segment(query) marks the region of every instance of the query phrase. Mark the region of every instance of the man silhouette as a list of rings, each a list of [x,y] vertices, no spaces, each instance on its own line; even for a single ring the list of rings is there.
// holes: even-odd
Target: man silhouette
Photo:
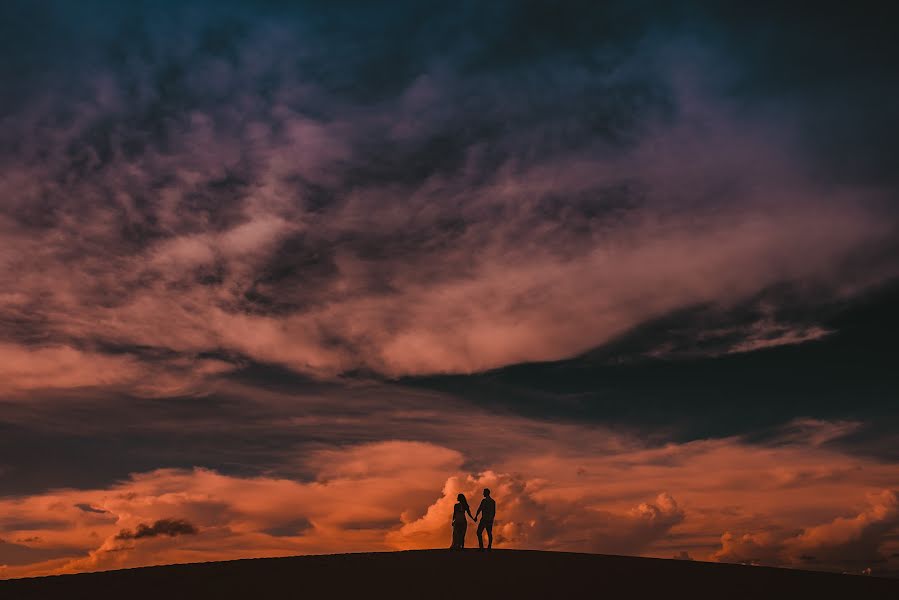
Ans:
[[[490,497],[490,490],[486,488],[483,491],[484,498],[481,502],[476,512],[475,519],[477,521],[478,515],[482,515],[477,530],[477,535],[480,549],[484,550],[483,541],[483,532],[486,530],[488,538],[488,550],[492,549],[492,544],[493,540],[492,529],[496,511],[496,501]]]

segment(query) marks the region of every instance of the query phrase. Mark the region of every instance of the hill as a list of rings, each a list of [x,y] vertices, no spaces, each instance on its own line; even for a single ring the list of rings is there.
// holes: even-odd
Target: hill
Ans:
[[[331,597],[336,598],[456,598],[478,596],[494,599],[511,598],[658,598],[792,598],[899,599],[899,580],[827,573],[674,560],[553,552],[498,550],[490,552],[433,550],[419,551],[312,556],[160,566],[93,573],[0,581],[0,599],[20,600],[64,598],[70,600],[207,599]]]

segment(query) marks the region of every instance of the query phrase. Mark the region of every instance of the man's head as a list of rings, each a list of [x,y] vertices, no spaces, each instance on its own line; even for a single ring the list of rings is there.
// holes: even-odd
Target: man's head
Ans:
[[[490,497],[490,491],[487,487],[483,490],[483,494],[485,498],[488,497]]]

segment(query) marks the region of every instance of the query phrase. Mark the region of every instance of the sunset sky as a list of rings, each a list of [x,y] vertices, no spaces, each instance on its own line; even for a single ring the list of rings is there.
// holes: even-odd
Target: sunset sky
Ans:
[[[806,13],[788,2],[365,2],[4,0],[0,16],[0,578],[262,556],[449,547],[452,504],[462,491],[475,507],[485,485],[497,500],[497,547],[596,552],[899,575],[899,68],[895,16],[864,2],[820,4]]]

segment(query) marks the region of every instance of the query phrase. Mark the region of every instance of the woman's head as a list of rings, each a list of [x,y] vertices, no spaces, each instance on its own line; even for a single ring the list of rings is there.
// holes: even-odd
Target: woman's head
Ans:
[[[465,505],[467,505],[467,501],[465,495],[461,493],[457,495],[457,501]]]

